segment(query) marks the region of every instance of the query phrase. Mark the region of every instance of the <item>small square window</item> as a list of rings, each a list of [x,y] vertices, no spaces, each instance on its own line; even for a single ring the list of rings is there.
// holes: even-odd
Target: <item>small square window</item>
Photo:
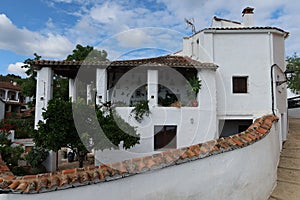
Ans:
[[[154,146],[154,150],[176,148],[176,138],[177,126],[154,126]]]
[[[247,84],[248,86],[248,77],[246,76],[242,77],[232,77],[232,78],[233,93],[247,93],[248,91]]]

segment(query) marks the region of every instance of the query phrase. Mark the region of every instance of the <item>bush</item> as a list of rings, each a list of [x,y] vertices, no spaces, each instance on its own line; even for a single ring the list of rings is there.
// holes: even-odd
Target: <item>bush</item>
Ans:
[[[28,174],[34,175],[44,173],[48,172],[47,171],[45,167],[46,166],[40,165],[38,167],[32,168],[28,171]]]
[[[4,161],[11,170],[13,167],[18,165],[18,160],[20,160],[22,155],[24,151],[22,147],[20,146],[11,147],[12,143],[8,138],[9,133],[8,133],[4,131],[0,131],[0,153],[2,156],[3,161]]]
[[[17,176],[22,176],[27,175],[27,171],[24,167],[14,166],[11,171],[12,171],[13,174]]]
[[[11,130],[15,130],[15,137],[16,139],[25,138],[30,138],[31,135],[34,131],[34,118],[32,115],[31,117],[25,118],[20,119],[20,118],[11,117],[4,119],[0,122],[0,129],[7,132]]]
[[[25,158],[33,168],[37,168],[41,166],[43,161],[45,161],[48,155],[48,151],[42,148],[38,147],[33,147],[25,157]]]

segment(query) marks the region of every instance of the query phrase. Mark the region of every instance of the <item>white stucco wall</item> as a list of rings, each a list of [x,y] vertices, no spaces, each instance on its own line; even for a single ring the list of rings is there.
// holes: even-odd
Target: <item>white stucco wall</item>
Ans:
[[[292,118],[300,118],[300,108],[291,108],[293,109],[288,109],[288,116]]]
[[[43,108],[47,108],[49,99],[52,99],[53,93],[53,72],[51,68],[49,67],[44,67],[37,71],[37,81],[36,96],[35,115],[35,129],[37,129],[37,125],[40,120],[43,120],[42,114],[43,112]]]
[[[261,140],[247,147],[216,155],[179,165],[174,166],[113,181],[70,189],[47,193],[31,195],[1,194],[0,198],[7,200],[33,200],[37,199],[50,200],[70,199],[77,200],[85,199],[86,200],[98,198],[111,200],[118,199],[138,200],[142,199],[146,200],[155,199],[175,200],[192,199],[202,199],[217,200],[221,199],[228,200],[238,200],[242,199],[249,200],[267,200],[276,183],[277,169],[279,158],[279,147],[278,128],[276,123],[272,128],[269,134]]]
[[[204,69],[198,71],[198,76],[200,77],[202,86],[198,96],[199,107],[182,107],[178,108],[174,107],[164,107],[156,106],[153,103],[149,106],[151,113],[148,118],[146,115],[141,123],[137,122],[131,114],[133,107],[117,107],[117,113],[126,121],[133,126],[137,128],[137,132],[141,134],[141,139],[139,144],[126,151],[123,150],[119,151],[96,151],[96,164],[103,163],[107,163],[119,161],[129,158],[138,157],[155,153],[154,150],[154,126],[171,125],[177,126],[177,133],[176,138],[177,144],[177,148],[188,146],[198,143],[204,142],[218,137],[218,131],[216,111],[216,88],[215,71]],[[168,84],[163,81],[159,82],[167,86],[173,91],[177,91],[177,90],[186,92],[186,85],[180,82],[178,83],[175,78],[174,82],[175,82],[174,86]],[[124,82],[123,86],[130,88]]]
[[[269,52],[267,35],[263,34],[214,34],[214,62],[221,66],[218,70],[217,83],[217,90],[225,89],[225,96],[218,95],[218,99],[226,99],[226,103],[225,105],[218,101],[218,105],[219,115],[232,116],[238,115],[242,116],[243,115],[253,116],[256,112],[263,113],[271,110],[270,77],[270,66],[268,56],[266,52]],[[237,94],[232,92],[232,76],[248,76],[248,92],[244,94]]]
[[[221,119],[231,118],[242,119],[246,117],[256,117],[272,111],[271,84],[271,66],[276,63],[277,65],[281,66],[283,71],[285,70],[284,62],[285,58],[285,50],[283,34],[276,31],[265,31],[259,30],[205,30],[191,37],[184,39],[182,55],[191,56],[201,62],[213,62],[219,66],[216,73],[217,91],[217,103],[218,117]],[[248,93],[244,94],[233,94],[232,89],[232,76],[248,76]],[[275,93],[275,108],[281,113],[286,113],[286,94],[283,88],[281,93]],[[194,47],[192,52],[192,43],[195,44],[199,41],[198,47]],[[286,87],[284,83],[280,88]]]

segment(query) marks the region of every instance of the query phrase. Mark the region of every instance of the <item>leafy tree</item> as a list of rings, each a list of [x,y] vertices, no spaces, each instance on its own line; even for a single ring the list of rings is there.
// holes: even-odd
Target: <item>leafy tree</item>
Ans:
[[[33,59],[29,58],[24,61],[24,62],[26,64],[21,67],[26,69],[26,72],[25,72],[28,77],[23,81],[22,86],[22,91],[21,91],[23,95],[30,97],[34,97],[35,99],[36,93],[36,78],[37,74],[29,63],[36,60],[40,60],[41,58],[42,57],[37,54],[38,53],[34,53],[34,57],[35,56]]]
[[[25,118],[17,118],[13,116],[0,120],[0,131],[6,131],[15,130],[15,138],[19,139],[22,138],[30,138],[34,131],[35,131],[33,127],[34,127],[34,116],[32,116]]]
[[[287,63],[288,61],[287,68],[293,70],[294,72],[294,74],[291,79],[288,83],[288,86],[294,93],[299,94],[300,90],[300,56],[299,58],[295,52],[294,55],[290,57],[287,57]]]
[[[60,76],[55,74],[54,76],[53,85],[53,98],[59,98],[64,100],[67,101],[69,100],[69,83],[67,78],[63,77]]]
[[[73,114],[76,125],[77,130],[83,139],[84,144],[92,149],[93,148],[97,150],[112,149],[118,149],[122,140],[124,149],[128,149],[139,143],[140,137],[137,133],[135,128],[131,126],[121,118],[111,106],[109,103],[107,103],[101,106],[89,106],[80,102],[73,105]],[[87,141],[87,136],[92,140],[92,145],[88,139]]]
[[[48,107],[43,114],[44,122],[40,121],[38,125],[38,130],[34,137],[36,145],[45,149],[52,150],[56,152],[63,147],[67,147],[73,150],[79,157],[79,167],[82,167],[84,155],[88,152],[88,149],[102,150],[107,149],[117,148],[122,140],[124,144],[124,148],[128,149],[138,143],[140,138],[135,129],[128,124],[121,118],[113,113],[113,110],[109,109],[108,111],[101,110],[100,107],[94,108],[96,107],[87,105],[82,101],[73,104],[74,112],[72,115],[72,102],[59,99],[53,99],[49,101]],[[92,112],[96,113],[95,117],[90,113]],[[102,132],[97,124],[101,126]],[[73,115],[76,117],[73,120]],[[76,123],[76,127],[74,122],[74,120]]]
[[[21,158],[21,156],[24,151],[22,147],[18,146],[13,147],[10,139],[8,139],[8,137],[10,133],[5,131],[0,131],[0,153],[2,156],[2,158],[6,163],[10,169],[18,165],[18,160],[22,159]]]
[[[33,147],[28,153],[29,154],[25,155],[25,158],[30,164],[33,168],[37,168],[42,165],[42,164],[46,159],[49,153],[49,152],[42,148],[37,147]]]
[[[95,47],[89,46],[83,47],[82,45],[78,44],[76,46],[76,49],[73,50],[73,54],[68,55],[66,60],[71,61],[81,61],[85,60],[90,61],[103,61],[107,60],[107,52],[104,50],[99,51],[99,50],[93,48]]]

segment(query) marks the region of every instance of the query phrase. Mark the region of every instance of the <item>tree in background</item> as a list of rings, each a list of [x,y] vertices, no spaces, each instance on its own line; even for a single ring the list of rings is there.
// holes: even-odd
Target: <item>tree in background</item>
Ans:
[[[21,86],[22,86],[22,91],[21,91],[24,96],[33,97],[35,100],[36,92],[36,78],[37,74],[29,63],[33,61],[40,60],[41,58],[42,57],[37,54],[38,53],[34,53],[34,57],[33,59],[29,58],[24,61],[25,65],[24,65],[21,67],[26,69],[26,73],[27,77],[23,82]]]
[[[91,61],[106,61],[107,59],[107,52],[104,50],[99,51],[99,50],[93,48],[95,47],[89,46],[83,47],[82,45],[78,44],[77,44],[75,49],[73,50],[73,54],[68,55],[66,60],[69,61],[84,61],[82,60]]]
[[[0,131],[0,153],[2,157],[2,158],[6,163],[8,167],[12,170],[14,167],[18,166],[18,160],[22,159],[21,158],[21,156],[24,151],[22,147],[21,146],[17,146],[13,147],[10,139],[8,139],[8,137],[10,133],[6,131]]]
[[[15,139],[30,138],[34,132],[34,116],[30,116],[25,118],[18,118],[12,115],[13,116],[7,117],[5,118],[0,121],[0,131],[4,131],[8,132],[11,130],[15,130],[15,136],[14,134]]]
[[[299,94],[300,92],[300,56],[299,58],[295,52],[294,55],[290,57],[287,57],[287,63],[288,61],[287,68],[290,69],[294,71],[294,74],[291,79],[288,83],[288,88],[290,88],[294,93]]]
[[[107,59],[107,53],[104,49],[100,51],[91,46],[85,46],[85,47],[79,44],[77,44],[75,50],[74,48],[73,53],[67,56],[66,60],[71,61],[81,61],[85,60],[90,61],[106,61]],[[42,57],[36,53],[34,53],[34,58],[29,58],[24,61],[25,65],[21,67],[26,69],[26,73],[28,77],[21,83],[22,89],[22,94],[24,94],[24,96],[33,97],[35,101],[36,91],[36,80],[37,72],[30,66],[30,62],[34,61],[41,60]],[[63,99],[67,101],[69,98],[68,89],[69,91],[68,84],[68,79],[55,74],[54,76],[53,83],[53,98],[59,98]],[[11,78],[15,78],[17,77],[13,77]]]

